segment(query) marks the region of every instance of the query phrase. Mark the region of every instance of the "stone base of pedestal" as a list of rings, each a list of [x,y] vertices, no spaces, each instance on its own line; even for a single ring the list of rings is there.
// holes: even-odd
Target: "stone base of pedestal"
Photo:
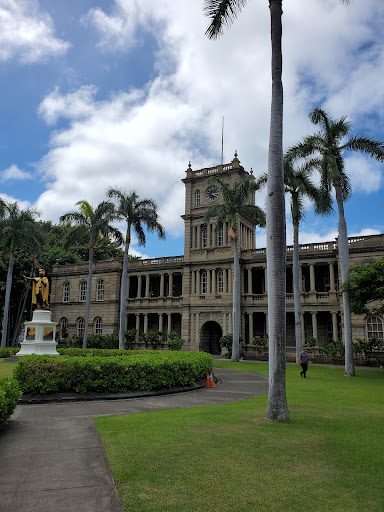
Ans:
[[[57,344],[55,340],[56,332],[56,323],[51,321],[51,312],[48,310],[34,310],[32,321],[28,322],[25,322],[25,333],[23,342],[21,344],[21,350],[17,353],[17,357],[33,354],[44,355],[59,355],[56,349]]]

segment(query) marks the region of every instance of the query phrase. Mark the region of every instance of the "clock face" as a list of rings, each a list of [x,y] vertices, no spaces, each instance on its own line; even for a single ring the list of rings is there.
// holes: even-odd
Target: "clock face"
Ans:
[[[211,187],[207,189],[206,194],[206,198],[211,201],[217,200],[219,196],[219,192],[217,188],[215,187]]]

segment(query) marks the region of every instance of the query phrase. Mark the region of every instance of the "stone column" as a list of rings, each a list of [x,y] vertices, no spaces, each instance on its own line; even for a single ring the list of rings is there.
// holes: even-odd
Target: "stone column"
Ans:
[[[333,341],[337,341],[338,339],[338,329],[337,314],[336,312],[332,312],[332,325],[333,337]]]
[[[169,334],[171,331],[172,326],[171,323],[171,314],[168,314],[167,317],[168,322],[167,327],[167,333]]]
[[[229,327],[229,333],[232,334],[233,334],[232,329],[232,313],[228,313]]]
[[[248,268],[248,294],[252,294],[253,293],[252,286],[252,268]]]
[[[232,291],[232,270],[230,267],[228,270],[228,292],[231,293]]]
[[[304,346],[306,340],[305,339],[305,330],[304,317],[304,313],[302,313],[301,316],[301,322],[302,338],[302,342]]]
[[[196,247],[196,230],[195,226],[192,226],[192,249],[195,249]]]
[[[140,322],[140,314],[136,314],[136,340],[137,342],[139,338]]]
[[[316,292],[315,283],[315,271],[314,264],[310,264],[310,291],[311,293],[315,293]]]
[[[162,333],[163,329],[163,313],[160,313],[159,316],[159,331],[161,331]]]
[[[137,298],[141,298],[141,292],[142,280],[142,276],[141,273],[138,277],[138,283],[137,294]]]
[[[303,289],[302,283],[303,285],[302,272],[302,266],[300,263],[299,268],[299,289],[301,294],[304,290]]]
[[[207,271],[207,294],[210,294],[211,292],[211,271],[209,268]]]
[[[251,342],[253,338],[253,312],[249,313],[249,342]]]
[[[149,298],[150,281],[150,275],[148,274],[147,273],[145,277],[146,279],[145,294],[145,298]]]
[[[192,312],[190,315],[190,341],[193,342],[194,340],[194,315]]]
[[[196,291],[197,295],[200,295],[200,288],[201,282],[200,275],[200,271],[196,271]]]
[[[200,223],[197,227],[197,249],[201,249],[201,226]]]
[[[216,269],[212,269],[212,294],[216,294],[217,292],[216,274]]]
[[[144,315],[144,333],[147,333],[148,331],[148,315],[146,312]]]
[[[200,341],[199,330],[199,313],[196,313],[195,318],[195,336],[196,340],[199,344]]]
[[[223,270],[223,293],[228,293],[227,282],[227,270],[225,267]]]
[[[318,339],[318,331],[317,316],[317,312],[312,312],[312,324],[313,338]]]
[[[267,336],[269,332],[268,314],[268,313],[265,313],[266,330],[266,332]]]
[[[164,298],[164,273],[161,273],[160,278],[160,297],[163,298]]]
[[[246,313],[243,313],[241,316],[241,336],[244,342],[245,342],[246,337],[245,334],[245,323]]]
[[[223,336],[226,336],[227,334],[227,325],[226,314],[224,311],[223,316]]]

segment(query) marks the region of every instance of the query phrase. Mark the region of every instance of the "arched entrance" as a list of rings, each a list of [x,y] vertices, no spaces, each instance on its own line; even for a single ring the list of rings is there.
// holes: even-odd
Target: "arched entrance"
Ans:
[[[201,329],[200,342],[199,348],[201,351],[208,352],[214,355],[221,355],[221,348],[219,344],[219,340],[222,336],[222,328],[217,322],[213,321],[209,321],[204,323]]]

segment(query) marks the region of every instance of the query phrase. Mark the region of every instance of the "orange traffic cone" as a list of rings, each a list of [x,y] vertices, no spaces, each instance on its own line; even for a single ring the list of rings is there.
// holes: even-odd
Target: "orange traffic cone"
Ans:
[[[210,388],[211,386],[210,376],[208,372],[207,375],[206,388]]]
[[[216,386],[214,378],[212,373],[211,372],[209,379],[210,377],[210,387],[212,388],[216,388]]]

